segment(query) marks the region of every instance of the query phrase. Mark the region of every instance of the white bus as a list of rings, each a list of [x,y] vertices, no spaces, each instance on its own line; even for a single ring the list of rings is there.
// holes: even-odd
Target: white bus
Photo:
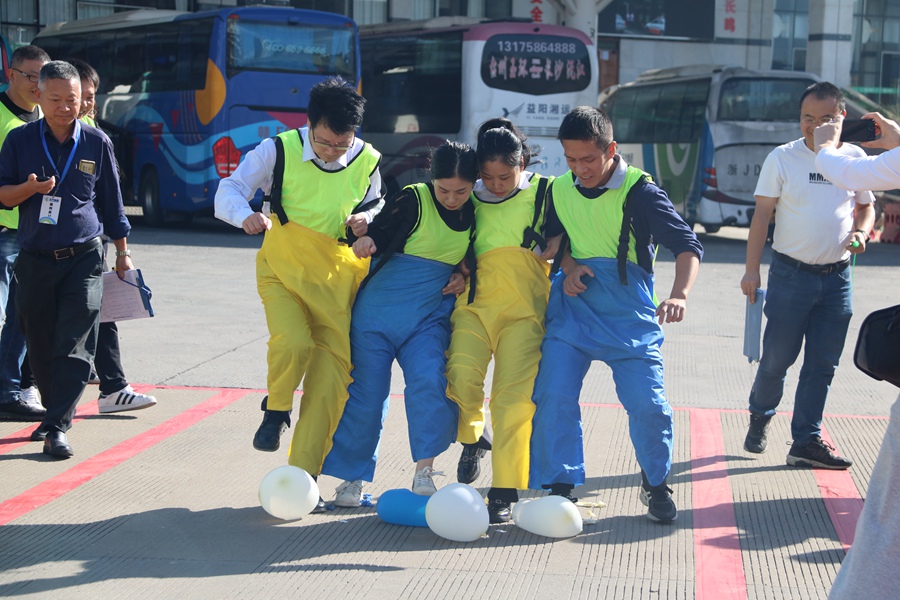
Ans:
[[[785,71],[752,71],[732,66],[698,65],[646,71],[634,82],[610,88],[601,94],[600,105],[611,117],[619,152],[627,162],[650,173],[667,193],[688,224],[701,223],[709,234],[724,226],[749,226],[755,204],[753,195],[763,162],[773,147],[801,137],[799,99],[805,88],[820,78],[808,73]],[[860,113],[848,99],[848,117],[858,117]]]
[[[429,20],[360,26],[362,65],[362,92],[367,100],[362,136],[384,155],[381,171],[389,191],[395,191],[406,184],[427,179],[426,160],[429,148],[438,146],[444,139],[461,140],[474,146],[478,125],[493,117],[506,117],[513,121],[541,151],[530,169],[544,175],[560,175],[568,169],[556,135],[563,116],[577,105],[595,105],[598,91],[598,66],[595,45],[583,32],[566,27],[511,20],[491,21],[462,17],[441,17]]]

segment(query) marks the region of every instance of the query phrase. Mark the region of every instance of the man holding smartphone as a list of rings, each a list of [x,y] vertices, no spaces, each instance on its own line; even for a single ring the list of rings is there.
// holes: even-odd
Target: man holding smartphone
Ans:
[[[789,466],[846,470],[852,463],[821,438],[821,421],[829,388],[842,351],[852,312],[850,255],[864,252],[874,220],[872,193],[848,191],[834,186],[815,167],[814,128],[847,115],[842,91],[829,82],[819,82],[807,87],[800,99],[802,138],[775,148],[764,162],[755,193],[756,203],[749,232],[745,273],[741,282],[741,290],[753,304],[760,284],[760,262],[770,220],[777,207],[777,223],[773,239],[773,254],[764,309],[767,319],[759,368],[749,396],[750,423],[743,448],[750,453],[763,453],[766,448],[766,429],[782,398],[787,369],[795,362],[805,341],[805,352],[796,393],[791,426],[792,444],[786,460]],[[862,149],[845,143],[838,150],[850,156],[865,156]]]

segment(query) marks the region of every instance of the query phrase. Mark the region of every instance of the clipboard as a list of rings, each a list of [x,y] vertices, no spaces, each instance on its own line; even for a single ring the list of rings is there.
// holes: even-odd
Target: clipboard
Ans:
[[[751,304],[749,300],[749,295],[746,299],[745,324],[743,353],[748,359],[748,363],[759,362],[761,354],[760,348],[761,340],[763,309],[765,298],[765,290],[761,289],[756,289],[756,302]]]
[[[120,321],[143,318],[153,317],[154,313],[150,302],[151,294],[144,282],[140,269],[133,269],[126,272],[124,281],[120,279],[115,271],[110,271],[103,273],[103,292],[100,315],[100,322]]]

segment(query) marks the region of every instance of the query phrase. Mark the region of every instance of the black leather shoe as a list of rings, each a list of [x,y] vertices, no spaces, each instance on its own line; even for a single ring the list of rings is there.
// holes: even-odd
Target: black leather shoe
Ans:
[[[325,502],[320,496],[317,503],[311,513],[314,514],[318,514],[327,512],[327,507]]]
[[[480,475],[480,459],[484,457],[487,451],[476,444],[464,444],[462,453],[459,460],[457,470],[457,479],[459,483],[469,484],[475,481]]]
[[[43,453],[58,458],[68,458],[73,456],[73,451],[67,440],[66,434],[58,430],[53,430],[48,432],[44,441]]]
[[[511,517],[511,504],[503,500],[493,499],[488,504],[489,523],[494,524],[506,523],[510,521]]]
[[[283,433],[290,425],[290,411],[275,411],[267,409],[267,396],[262,401],[261,408],[264,412],[264,418],[253,439],[253,447],[259,451],[273,452],[278,450],[280,446],[280,438]]]
[[[48,430],[42,423],[31,433],[30,437],[31,441],[44,441],[48,434]]]

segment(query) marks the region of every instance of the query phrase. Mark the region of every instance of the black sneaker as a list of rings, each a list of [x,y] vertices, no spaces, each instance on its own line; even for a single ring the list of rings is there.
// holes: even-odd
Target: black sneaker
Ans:
[[[500,499],[491,499],[488,504],[489,523],[494,524],[506,523],[510,521],[511,517],[511,503]]]
[[[259,451],[273,452],[278,450],[280,446],[280,438],[283,433],[290,425],[290,411],[276,411],[267,409],[267,396],[262,401],[261,408],[264,412],[264,418],[253,439],[253,447]]]
[[[480,466],[480,459],[486,455],[487,450],[478,446],[477,444],[464,444],[457,468],[457,478],[459,483],[469,484],[475,481],[479,476],[481,471]]]
[[[549,495],[554,495],[566,498],[574,504],[578,502],[578,498],[574,497],[572,493],[574,486],[570,484],[551,484]]]
[[[765,452],[767,444],[766,434],[767,427],[772,417],[755,413],[751,413],[749,426],[744,443],[744,449],[749,452],[760,454]]]
[[[799,467],[816,468],[839,470],[847,469],[852,465],[852,461],[837,454],[833,446],[816,436],[810,443],[804,446],[799,446],[796,442],[792,444],[787,457],[787,465]]]
[[[639,497],[640,501],[648,508],[647,517],[651,520],[661,523],[668,523],[677,520],[677,511],[676,506],[671,496],[673,490],[664,483],[654,487],[647,487],[641,486]]]

